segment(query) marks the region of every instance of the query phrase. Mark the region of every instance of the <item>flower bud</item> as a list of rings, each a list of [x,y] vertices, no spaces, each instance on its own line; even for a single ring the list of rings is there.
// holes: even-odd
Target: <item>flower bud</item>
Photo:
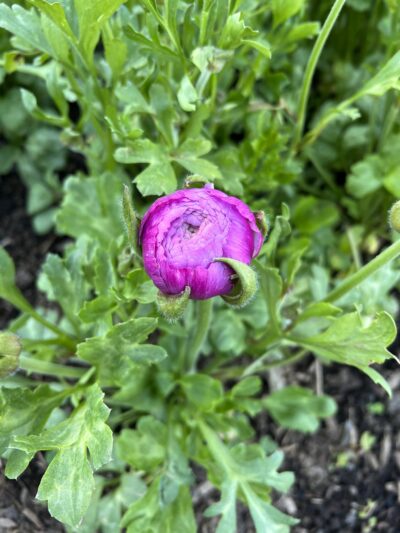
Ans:
[[[214,189],[208,184],[203,188],[194,188],[179,190],[158,200],[152,205],[143,218],[140,229],[140,242],[142,246],[144,267],[147,273],[162,293],[169,296],[180,295],[189,287],[191,299],[198,300],[205,299],[220,295],[231,297],[231,290],[242,292],[232,275],[238,274],[240,283],[243,277],[241,264],[248,265],[259,252],[263,242],[263,236],[257,224],[256,217],[241,200]],[[224,259],[233,259],[236,263],[230,263]],[[236,272],[237,262],[241,270]]]
[[[396,201],[398,202],[394,203],[389,212],[389,224],[392,230],[398,232],[400,232],[400,201]]]
[[[3,378],[11,374],[18,368],[19,360],[19,356],[21,352],[21,344],[19,338],[14,334],[10,332],[0,332],[0,378]]]

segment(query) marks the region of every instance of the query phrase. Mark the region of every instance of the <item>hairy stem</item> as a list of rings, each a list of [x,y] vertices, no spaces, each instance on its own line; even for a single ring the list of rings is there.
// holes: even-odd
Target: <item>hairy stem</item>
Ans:
[[[207,336],[211,320],[213,300],[211,298],[206,300],[199,300],[197,303],[197,312],[194,337],[192,339],[191,346],[188,353],[188,368],[189,372],[194,372],[196,368],[196,363],[204,342]]]
[[[311,52],[306,69],[301,89],[297,113],[297,123],[295,128],[294,141],[294,146],[297,147],[300,142],[303,132],[305,122],[306,112],[311,85],[314,73],[320,56],[328,37],[332,30],[335,23],[346,0],[336,0],[331,9]]]
[[[362,282],[386,264],[400,255],[400,240],[398,240],[361,268],[342,282],[342,283],[330,292],[323,300],[326,302],[334,302],[340,298]]]

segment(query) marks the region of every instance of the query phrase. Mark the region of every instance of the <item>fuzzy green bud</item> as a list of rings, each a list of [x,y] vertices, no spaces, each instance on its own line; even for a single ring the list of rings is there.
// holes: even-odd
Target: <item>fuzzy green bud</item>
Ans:
[[[391,208],[389,212],[389,224],[392,230],[400,233],[400,201],[397,201]]]
[[[0,332],[0,378],[3,378],[11,374],[18,368],[19,362],[19,356],[21,352],[22,347],[19,339],[16,335],[10,332]]]

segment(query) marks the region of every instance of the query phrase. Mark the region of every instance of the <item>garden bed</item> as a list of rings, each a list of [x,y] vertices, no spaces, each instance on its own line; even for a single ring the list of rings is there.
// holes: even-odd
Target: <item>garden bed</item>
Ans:
[[[269,435],[277,441],[285,453],[285,468],[295,472],[296,481],[288,496],[284,496],[278,501],[280,508],[289,514],[302,517],[300,524],[294,528],[294,533],[374,532],[397,533],[400,519],[400,371],[395,362],[385,364],[384,374],[392,386],[393,398],[389,401],[384,392],[362,374],[348,367],[330,366],[323,369],[323,392],[332,396],[338,404],[337,414],[326,422],[316,434],[307,436],[280,428],[264,413],[254,419],[254,426],[259,436]],[[61,245],[56,235],[37,236],[31,229],[30,220],[25,211],[25,188],[14,173],[0,180],[0,233],[2,242],[16,262],[18,284],[30,301],[36,305],[44,303],[35,287],[35,279],[42,261],[49,250],[57,251]],[[40,454],[28,469],[17,481],[7,480],[1,472],[0,481],[0,532],[64,531],[63,526],[50,517],[45,507],[34,499],[38,484],[45,468],[44,457]],[[196,498],[200,533],[213,533],[216,521],[201,518],[202,511],[212,503],[217,493],[210,491],[205,483],[193,487]],[[283,377],[287,383],[314,387],[315,375],[314,363],[311,358],[287,371]],[[15,313],[5,301],[0,300],[0,328],[4,328]],[[253,533],[253,527],[246,512],[239,513],[240,533]],[[399,354],[396,346],[392,352]]]

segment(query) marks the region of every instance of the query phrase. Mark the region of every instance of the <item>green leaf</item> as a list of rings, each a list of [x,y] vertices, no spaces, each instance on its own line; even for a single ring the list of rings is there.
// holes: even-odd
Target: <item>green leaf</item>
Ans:
[[[271,49],[269,44],[264,42],[254,40],[250,39],[243,39],[241,44],[246,44],[246,45],[251,47],[260,52],[265,58],[270,59],[271,57]]]
[[[152,472],[163,463],[166,458],[167,436],[167,427],[151,415],[140,418],[135,430],[129,429],[124,429],[121,433],[116,442],[116,451],[119,458],[138,470],[143,470],[147,472]]]
[[[112,296],[106,295],[101,295],[96,298],[92,300],[84,302],[83,306],[80,310],[78,314],[79,318],[84,322],[89,323],[94,323],[99,322],[104,319],[109,317],[107,316],[116,310],[117,304]]]
[[[213,163],[199,156],[206,154],[211,150],[212,144],[207,140],[201,137],[196,138],[189,138],[171,155],[172,159],[194,174],[198,174],[206,178],[210,179],[222,178],[221,174],[217,166]]]
[[[384,172],[383,163],[378,155],[372,154],[374,155],[369,155],[363,160],[358,162],[351,167],[351,172],[347,179],[346,188],[349,193],[356,198],[361,198],[379,189],[382,185],[382,179]]]
[[[51,50],[46,39],[45,38],[42,31],[39,17],[33,10],[29,11],[24,9],[16,3],[11,8],[4,4],[0,4],[0,27],[19,37],[23,42],[29,44],[32,48],[51,55]]]
[[[238,313],[232,309],[226,309],[217,311],[213,317],[211,325],[211,341],[216,351],[234,355],[239,355],[245,348],[246,329]]]
[[[207,514],[211,516],[222,513],[222,518],[218,527],[217,531],[221,533],[228,533],[236,531],[236,523],[234,511],[235,507],[234,500],[239,491],[246,497],[257,532],[263,533],[267,531],[288,532],[288,526],[296,523],[297,521],[279,511],[269,504],[269,491],[272,486],[277,490],[286,492],[293,482],[293,475],[288,472],[279,473],[277,469],[281,466],[283,459],[283,452],[277,451],[266,457],[264,449],[259,445],[251,445],[239,444],[230,449],[225,445],[215,431],[201,422],[199,425],[209,451],[218,467],[219,477],[222,476],[221,487],[221,501],[208,509]],[[256,491],[263,494],[263,499],[256,497]],[[267,489],[260,492],[260,485]]]
[[[144,48],[150,51],[155,55],[160,56],[164,59],[176,62],[179,61],[179,57],[177,53],[171,49],[165,46],[154,40],[150,40],[142,34],[136,31],[130,26],[124,27],[124,32],[127,37]]]
[[[331,326],[320,334],[310,337],[297,339],[298,343],[318,355],[329,360],[358,367],[368,366],[373,363],[382,363],[393,355],[385,348],[394,342],[396,335],[396,326],[391,316],[385,312],[378,313],[374,319],[365,325],[358,312],[353,312],[334,319]]]
[[[400,90],[400,52],[397,52],[379,71],[378,73],[369,80],[357,94],[357,98],[364,95],[381,96],[391,89]]]
[[[157,478],[142,498],[131,505],[122,519],[121,526],[127,528],[127,533],[139,533],[157,531],[161,531],[164,533],[174,533],[180,531],[187,533],[195,533],[197,529],[192,507],[190,491],[188,487],[182,486],[177,497],[172,504],[162,508],[159,502],[159,492],[160,478]]]
[[[270,533],[289,533],[290,529],[290,526],[297,524],[297,520],[283,513],[257,496],[256,492],[245,486],[243,489],[256,530],[256,533],[264,533],[267,531]]]
[[[290,212],[289,208],[286,204],[282,204],[281,209],[282,214],[275,217],[275,221],[271,232],[267,239],[266,245],[264,243],[263,249],[268,257],[271,258],[272,262],[273,262],[278,244],[280,239],[287,237],[291,233],[290,218]]]
[[[263,403],[275,421],[284,427],[304,432],[315,432],[319,426],[319,420],[333,415],[336,410],[336,405],[333,399],[327,396],[316,396],[312,390],[300,387],[293,386],[284,388],[272,393],[263,400]]]
[[[163,347],[151,344],[141,344],[135,347],[134,347],[128,352],[128,356],[133,363],[137,364],[141,364],[150,365],[159,363],[166,358],[168,354]]]
[[[163,147],[156,144],[147,139],[140,139],[131,144],[129,147],[122,147],[117,149],[114,155],[117,162],[124,164],[147,163],[157,163],[161,158],[165,158],[167,153]]]
[[[222,50],[218,48],[211,46],[205,46],[194,49],[191,55],[191,59],[194,65],[202,72],[208,71],[212,72],[217,73],[221,72],[224,67],[226,63],[233,55],[233,51],[226,50]]]
[[[156,301],[158,291],[157,289],[143,268],[137,268],[132,270],[126,275],[124,288],[123,289],[123,297],[128,301],[135,300],[143,304],[151,303]]]
[[[196,107],[196,103],[198,100],[198,95],[196,90],[190,80],[188,76],[185,75],[182,79],[179,88],[177,95],[178,100],[179,104],[183,110],[188,112],[195,111]]]
[[[220,501],[209,506],[204,513],[204,516],[210,517],[222,515],[215,533],[236,533],[237,529],[237,516],[236,509],[237,487],[237,483],[235,479],[226,481],[222,484]]]
[[[218,43],[219,47],[223,49],[233,49],[239,47],[245,37],[251,37],[256,36],[258,32],[253,30],[248,26],[246,26],[244,22],[242,13],[238,12],[229,16],[224,26],[220,39]]]
[[[382,375],[373,368],[372,367],[364,366],[360,366],[359,369],[360,370],[366,374],[373,382],[379,385],[383,388],[390,398],[392,397],[392,392],[390,384],[387,381]]]
[[[57,301],[62,308],[69,320],[74,324],[78,324],[76,316],[83,303],[86,293],[80,273],[74,271],[73,267],[68,268],[66,262],[57,255],[53,254],[48,254],[45,262],[42,268],[42,274],[39,283],[40,288],[46,291],[50,300]]]
[[[206,410],[212,407],[217,402],[222,399],[223,391],[221,382],[205,374],[194,374],[185,376],[179,381],[189,401],[202,410]]]
[[[50,124],[50,125],[63,127],[68,125],[68,121],[63,117],[52,114],[47,113],[38,107],[37,102],[36,96],[32,93],[25,89],[21,89],[21,95],[23,104],[25,108],[32,116],[38,120],[46,122]]]
[[[41,481],[38,491],[37,498],[41,500],[47,500],[50,513],[59,520],[74,527],[78,526],[90,503],[91,496],[94,489],[94,480],[92,470],[98,469],[104,464],[110,461],[112,448],[112,431],[105,423],[110,410],[103,403],[103,394],[97,384],[87,389],[85,402],[78,407],[68,419],[48,429],[37,435],[14,437],[10,446],[28,453],[34,453],[39,450],[54,450],[56,453]],[[87,454],[87,450],[90,454],[90,461]]]
[[[273,14],[274,22],[274,27],[276,27],[284,22],[289,18],[297,14],[302,8],[305,3],[305,0],[272,0],[271,9]]]
[[[74,0],[75,10],[77,14],[79,29],[79,45],[87,59],[91,62],[94,49],[99,39],[101,29],[125,0],[106,0],[101,2],[97,0],[86,0],[84,3],[79,0]]]
[[[125,164],[147,163],[150,165],[135,177],[134,181],[143,196],[169,194],[175,190],[177,184],[174,171],[169,161],[168,153],[164,147],[155,144],[145,138],[144,140],[137,140],[128,147],[118,148],[114,155],[116,161]]]
[[[135,177],[134,181],[136,184],[138,189],[143,196],[159,196],[172,193],[177,188],[177,180],[173,169],[170,163],[166,161],[163,162],[150,164],[146,169]]]
[[[40,500],[47,500],[50,514],[59,520],[71,526],[77,527],[87,510],[90,503],[91,496],[94,490],[94,481],[91,467],[86,457],[86,453],[84,447],[74,446],[58,452],[47,469],[43,477],[36,497]]]
[[[106,335],[90,338],[78,345],[77,350],[78,356],[96,366],[98,370],[100,381],[104,384],[121,383],[135,372],[135,365],[149,365],[160,362],[168,355],[162,347],[154,345],[145,345],[141,344],[157,326],[157,318],[137,318],[113,326]]]
[[[70,391],[56,392],[52,390],[47,386],[41,385],[33,391],[28,389],[18,388],[9,389],[4,387],[0,389],[0,451],[10,444],[9,443],[12,437],[16,435],[28,435],[32,432],[40,432],[46,423],[53,410],[60,405],[65,398],[72,392]],[[6,467],[6,476],[15,480],[27,467],[34,454],[30,451],[29,453],[18,450],[13,450],[9,457],[9,462]]]
[[[339,218],[339,211],[337,206],[332,202],[315,198],[314,196],[305,196],[301,197],[298,197],[292,219],[294,224],[305,234],[313,234],[321,228],[327,226],[331,226],[337,222]]]
[[[23,311],[28,312],[32,309],[31,307],[15,284],[15,269],[13,261],[5,249],[0,246],[0,297],[12,303],[14,306]]]
[[[280,318],[278,309],[278,305],[282,295],[283,283],[282,279],[280,276],[278,269],[264,266],[261,262],[257,262],[257,268],[260,272],[259,277],[260,286],[267,304],[268,311],[271,324],[270,325],[276,333],[279,333],[281,329],[280,322]]]
[[[319,33],[320,29],[320,24],[317,22],[307,22],[300,24],[298,24],[291,28],[286,37],[285,41],[287,44],[295,42],[302,39],[308,39],[312,38]]]
[[[111,243],[123,233],[123,223],[121,219],[120,203],[117,199],[121,196],[122,181],[117,173],[105,173],[96,178],[80,177],[69,177],[64,184],[64,198],[56,219],[57,228],[62,233],[77,238],[85,233],[108,248]]]
[[[334,317],[342,313],[341,309],[337,307],[332,304],[325,302],[314,302],[307,306],[302,312],[296,321],[300,322],[311,319],[317,317]]]
[[[256,376],[251,376],[243,379],[232,388],[231,393],[234,398],[239,397],[247,397],[252,396],[260,392],[262,388],[262,382],[260,378]]]

